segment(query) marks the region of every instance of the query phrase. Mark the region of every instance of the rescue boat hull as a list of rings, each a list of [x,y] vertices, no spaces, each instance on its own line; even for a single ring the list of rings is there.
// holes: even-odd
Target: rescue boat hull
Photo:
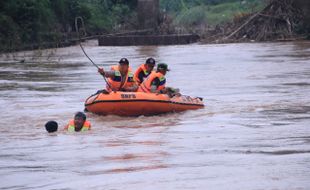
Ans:
[[[177,96],[170,98],[168,95],[138,92],[112,92],[108,94],[104,93],[100,93],[92,95],[85,101],[85,108],[90,112],[101,115],[108,115],[131,116],[137,116],[144,115],[146,116],[155,115],[172,112],[180,112],[182,111],[199,109],[204,107],[203,101],[199,98],[194,98],[187,96]]]

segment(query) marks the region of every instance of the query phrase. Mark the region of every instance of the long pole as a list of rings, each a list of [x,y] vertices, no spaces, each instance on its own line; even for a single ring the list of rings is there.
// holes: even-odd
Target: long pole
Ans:
[[[82,25],[83,30],[84,28],[84,35],[86,35],[85,27],[84,26],[84,22],[82,18],[83,17],[76,17],[75,20],[75,29],[77,33],[79,41],[79,45],[81,48],[84,54],[97,69],[99,69],[99,67],[87,54],[82,45],[81,41],[80,34],[78,26],[78,21],[79,19]],[[111,88],[111,86],[104,75],[103,76],[103,77],[107,85]]]

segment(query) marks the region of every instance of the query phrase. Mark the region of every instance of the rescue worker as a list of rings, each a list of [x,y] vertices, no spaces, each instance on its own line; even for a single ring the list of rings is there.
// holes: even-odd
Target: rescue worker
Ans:
[[[151,73],[152,72],[155,65],[155,60],[152,58],[148,58],[144,64],[140,65],[138,69],[137,69],[135,73],[134,78],[138,85],[140,85]]]
[[[110,71],[104,71],[104,69],[99,67],[98,71],[101,75],[108,78],[107,83],[108,81],[107,87],[106,87],[108,92],[117,91],[123,91],[134,92],[138,89],[138,85],[136,83],[134,79],[134,76],[130,67],[129,66],[129,62],[126,58],[122,58],[119,62],[119,65],[112,66]]]
[[[69,131],[67,132],[72,132],[87,131],[91,129],[91,124],[90,122],[86,120],[86,116],[85,114],[81,112],[77,112],[74,117],[74,119],[70,120],[68,124],[68,125],[65,126],[64,130]]]
[[[165,93],[166,91],[165,85],[166,81],[165,75],[168,70],[169,72],[168,65],[164,63],[160,63],[157,65],[157,69],[156,71],[152,71],[150,75],[143,81],[139,87],[138,92],[153,93]]]

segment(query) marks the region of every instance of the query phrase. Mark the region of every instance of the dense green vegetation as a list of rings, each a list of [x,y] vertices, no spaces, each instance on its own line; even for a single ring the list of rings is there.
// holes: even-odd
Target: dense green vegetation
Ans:
[[[0,0],[0,36],[1,50],[12,50],[17,49],[25,45],[39,44],[49,42],[56,43],[60,41],[65,41],[70,38],[74,37],[74,23],[75,17],[79,16],[83,17],[88,34],[95,34],[112,32],[127,28],[135,28],[137,24],[136,12],[137,0]],[[198,25],[204,23],[216,24],[230,19],[232,15],[239,11],[245,11],[247,5],[241,5],[239,0],[160,0],[160,6],[163,11],[172,15],[175,19],[175,24],[187,26]],[[254,0],[248,0],[244,2],[253,2]]]
[[[74,36],[74,21],[75,17],[79,16],[83,17],[88,34],[93,34],[113,32],[127,27],[128,29],[136,28],[137,22],[136,14],[137,0],[0,0],[0,36],[1,50],[6,49],[13,50],[24,45],[38,44],[50,42],[66,41]],[[237,0],[160,0],[160,4],[161,10],[173,16],[175,24],[187,26],[198,25],[203,23],[216,24],[230,19],[233,14],[242,11],[248,11],[248,4],[260,1],[250,0],[243,1]],[[245,4],[239,3],[244,1]]]
[[[12,51],[24,46],[35,44],[39,47],[43,43],[53,43],[64,42],[75,37],[74,21],[77,16],[83,17],[88,35],[116,32],[126,29],[133,29],[137,28],[137,0],[0,0],[0,52],[4,51]],[[267,0],[160,0],[160,5],[161,15],[168,15],[173,20],[172,24],[177,27],[192,28],[196,26],[200,27],[213,26],[231,20],[237,15],[250,12],[261,9]],[[166,22],[162,18],[161,21]]]
[[[265,4],[263,0],[171,0],[169,1],[165,0],[161,0],[161,9],[170,14],[174,17],[174,24],[181,26],[190,27],[203,24],[211,26],[232,20],[234,16],[243,13],[247,13],[255,11],[262,9]]]
[[[110,32],[120,24],[125,23],[133,17],[134,17],[137,0],[0,0],[0,41],[1,45],[0,51],[7,50],[13,50],[24,45],[39,44],[47,42],[52,42],[63,41],[72,37],[74,30],[74,23],[75,17],[80,16],[84,19],[86,30],[92,34],[97,33]]]

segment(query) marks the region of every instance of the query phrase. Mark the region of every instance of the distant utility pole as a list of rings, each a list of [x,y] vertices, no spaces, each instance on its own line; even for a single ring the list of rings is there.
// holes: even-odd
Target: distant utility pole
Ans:
[[[138,13],[139,29],[155,29],[158,27],[159,15],[159,0],[138,0]]]

